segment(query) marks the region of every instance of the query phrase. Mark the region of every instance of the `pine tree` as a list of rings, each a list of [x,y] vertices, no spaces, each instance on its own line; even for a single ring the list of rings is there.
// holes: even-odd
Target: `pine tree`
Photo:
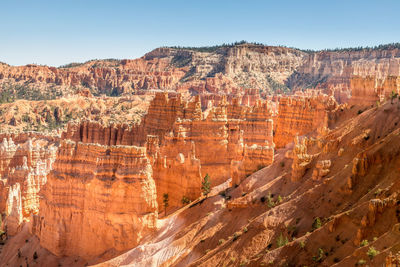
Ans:
[[[165,217],[166,215],[166,210],[169,205],[169,197],[168,193],[164,193],[163,196],[163,201],[164,207]]]
[[[209,176],[207,173],[202,182],[202,186],[201,188],[203,193],[206,197],[207,199],[209,192],[210,194],[210,185]]]

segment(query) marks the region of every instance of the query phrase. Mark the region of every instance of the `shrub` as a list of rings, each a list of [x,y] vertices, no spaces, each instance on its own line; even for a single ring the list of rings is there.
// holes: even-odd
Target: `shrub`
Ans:
[[[225,241],[224,239],[220,239],[218,242],[219,245],[223,244]]]
[[[275,204],[270,193],[267,195],[267,204],[269,208],[273,208],[275,205]]]
[[[163,195],[163,199],[164,209],[165,215],[166,217],[166,212],[167,208],[169,205],[169,197],[168,193],[164,193]]]
[[[288,242],[288,238],[281,233],[280,232],[280,236],[278,238],[276,242],[277,242],[277,247],[281,247],[286,245]]]
[[[209,175],[207,173],[202,182],[202,186],[201,188],[204,196],[205,195],[207,197],[211,190],[210,187]]]
[[[191,201],[185,196],[183,196],[181,201],[183,205],[189,204]]]
[[[317,262],[321,262],[324,257],[324,253],[325,254],[322,248],[319,248],[318,250],[318,254],[317,256],[313,256],[313,261]]]
[[[379,255],[379,251],[377,250],[372,246],[370,247],[369,248],[367,252],[368,257],[371,259],[373,259],[378,253]]]
[[[314,220],[313,224],[312,225],[312,229],[315,230],[321,227],[322,225],[321,219],[318,217],[317,216]]]
[[[361,247],[368,246],[369,243],[368,240],[365,239],[361,241],[360,246]]]
[[[362,259],[360,259],[357,263],[357,265],[365,265],[366,264],[366,260]]]
[[[299,245],[301,249],[304,249],[306,244],[307,243],[303,240],[299,242]]]
[[[233,239],[231,240],[236,241],[240,236],[241,235],[235,232],[233,236]]]
[[[244,227],[243,230],[244,233],[247,233],[248,229],[247,227]]]

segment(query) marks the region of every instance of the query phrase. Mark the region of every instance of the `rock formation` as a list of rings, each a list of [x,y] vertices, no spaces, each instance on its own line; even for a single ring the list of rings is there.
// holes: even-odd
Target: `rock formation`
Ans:
[[[7,218],[7,229],[11,229],[8,234],[13,235],[17,233],[17,230],[23,219],[28,219],[31,214],[37,214],[39,210],[39,192],[41,188],[47,181],[46,177],[52,167],[52,164],[55,158],[56,149],[53,145],[48,146],[44,140],[36,140],[28,139],[25,143],[15,144],[12,138],[4,138],[0,146],[1,184],[0,189],[1,195],[0,202],[1,214],[5,211]]]
[[[97,123],[89,122],[69,125],[67,131],[62,134],[62,141],[57,153],[57,158],[41,192],[40,211],[34,218],[33,232],[39,237],[41,245],[59,256],[78,255],[85,258],[90,258],[101,254],[112,248],[119,251],[135,246],[156,227],[157,211],[163,211],[163,194],[169,194],[169,209],[182,206],[182,199],[192,201],[201,196],[201,184],[204,174],[210,174],[212,186],[222,184],[231,177],[236,184],[253,172],[272,163],[274,158],[273,125],[267,103],[258,103],[253,107],[243,107],[236,104],[231,105],[224,100],[217,106],[210,106],[203,113],[199,97],[191,102],[182,101],[180,95],[170,97],[166,94],[158,93],[150,105],[148,112],[140,124],[129,127],[125,125],[117,125],[103,126]],[[65,192],[74,192],[71,196]],[[103,235],[97,232],[102,229]]]
[[[60,256],[69,255],[76,255],[87,258],[99,255],[112,248],[118,251],[122,251],[135,246],[141,241],[143,237],[156,227],[157,213],[156,189],[152,174],[152,169],[144,148],[129,146],[106,146],[63,140],[59,148],[53,170],[48,177],[48,181],[42,190],[42,197],[40,201],[40,211],[35,221],[33,232],[39,237],[41,245],[56,255]]]
[[[334,110],[337,106],[336,102],[331,98],[322,94],[315,96],[305,96],[301,95],[293,97],[283,97],[279,99],[279,108],[278,115],[276,119],[276,126],[274,140],[277,147],[282,147],[291,142],[296,135],[303,135],[311,132],[319,128],[328,127],[329,117],[329,113]]]
[[[160,266],[287,265],[335,265],[352,266],[366,262],[372,266],[386,263],[389,267],[398,263],[400,210],[398,206],[400,133],[399,101],[390,98],[399,91],[400,51],[394,47],[372,49],[307,52],[289,48],[243,44],[209,49],[159,48],[136,60],[99,60],[57,68],[31,65],[18,67],[0,64],[0,96],[2,102],[0,112],[0,212],[2,216],[0,243],[9,238],[0,251],[0,258],[10,265],[21,265],[18,248],[24,252],[34,246],[42,258],[35,263],[45,265],[45,258],[91,264]],[[201,184],[206,175],[210,176],[211,192],[204,198]],[[7,93],[27,99],[14,101]],[[164,194],[168,194],[168,205],[164,207]],[[374,247],[376,256],[368,254]],[[28,101],[38,96],[40,101]]]
[[[392,92],[399,94],[400,90],[400,81],[399,76],[388,76],[380,79],[375,76],[369,76],[365,77],[357,76],[353,76],[350,81],[350,87],[352,94],[351,98],[350,103],[354,104],[373,105],[386,99],[390,98]]]

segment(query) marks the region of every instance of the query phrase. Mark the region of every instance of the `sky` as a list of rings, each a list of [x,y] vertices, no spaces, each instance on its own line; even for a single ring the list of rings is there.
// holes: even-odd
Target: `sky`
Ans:
[[[400,0],[337,0],[333,1],[323,0],[273,0],[228,0],[200,0],[196,1],[184,0],[109,0],[0,0],[0,61],[13,65],[38,64],[56,66],[73,62],[82,62],[92,59],[117,58],[137,58],[160,46],[207,46],[244,40],[272,45],[282,45],[304,49],[317,49],[345,47],[371,46],[396,42],[400,42]]]

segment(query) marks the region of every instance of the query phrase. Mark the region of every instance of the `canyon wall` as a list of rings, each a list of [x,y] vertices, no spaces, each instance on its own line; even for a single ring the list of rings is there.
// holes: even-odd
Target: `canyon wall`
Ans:
[[[390,98],[392,92],[400,93],[400,76],[389,76],[382,78],[378,78],[378,76],[368,76],[364,77],[360,76],[353,76],[350,81],[350,87],[352,94],[352,96],[349,102],[353,104],[360,104],[369,105],[376,104],[376,102],[381,102],[386,99]]]
[[[329,112],[334,111],[337,106],[336,100],[324,94],[318,94],[316,95],[299,95],[291,97],[281,97],[279,100],[279,110],[276,119],[276,124],[274,140],[277,147],[283,147],[292,141],[296,135],[304,135],[320,128],[328,127],[329,117]]]
[[[129,60],[94,60],[83,63],[58,68],[52,67],[31,65],[15,67],[0,63],[0,85],[9,82],[18,83],[22,86],[33,85],[33,89],[43,90],[63,95],[71,93],[73,88],[88,88],[96,93],[104,93],[116,96],[124,93],[133,94],[152,94],[154,90],[167,90],[181,93],[184,98],[197,95],[214,94],[225,94],[229,96],[245,96],[249,90],[256,90],[258,94],[284,93],[290,91],[303,90],[307,88],[320,88],[334,96],[338,102],[343,103],[348,101],[353,90],[352,77],[374,77],[378,80],[383,81],[389,77],[395,77],[400,76],[400,52],[398,48],[389,46],[375,49],[362,49],[306,52],[297,49],[249,44],[240,44],[231,46],[219,47],[205,51],[193,48],[158,48],[137,59]]]
[[[93,122],[71,123],[61,137],[61,142],[52,170],[47,176],[47,183],[42,187],[39,214],[33,216],[35,222],[31,231],[39,237],[41,245],[58,256],[73,255],[89,258],[99,255],[112,248],[119,252],[135,246],[147,235],[155,230],[158,213],[162,211],[164,194],[169,194],[169,211],[182,206],[184,201],[193,201],[202,195],[201,188],[203,177],[208,173],[212,186],[221,184],[232,178],[232,184],[237,184],[249,174],[272,163],[274,158],[273,127],[269,101],[257,101],[253,107],[239,105],[237,100],[230,104],[224,97],[216,106],[212,102],[203,111],[200,96],[189,102],[182,100],[181,94],[170,96],[166,93],[158,93],[150,104],[148,112],[140,123],[136,125],[113,124],[106,126]]]
[[[17,144],[10,138],[4,138],[0,145],[0,174],[1,182],[0,191],[1,195],[0,200],[0,213],[5,212],[8,219],[7,226],[8,234],[12,235],[16,233],[18,228],[22,221],[29,218],[31,214],[37,214],[39,211],[39,191],[47,181],[46,177],[51,169],[56,156],[56,147],[45,140],[28,139],[26,142]]]
[[[33,232],[39,237],[41,245],[49,250],[57,256],[76,255],[87,258],[99,255],[112,248],[119,252],[135,246],[140,242],[142,238],[156,227],[157,213],[156,189],[152,174],[152,169],[146,154],[146,149],[133,146],[104,146],[99,144],[76,142],[69,140],[62,140],[53,169],[48,176],[48,180],[41,193],[40,212],[35,218]]]

